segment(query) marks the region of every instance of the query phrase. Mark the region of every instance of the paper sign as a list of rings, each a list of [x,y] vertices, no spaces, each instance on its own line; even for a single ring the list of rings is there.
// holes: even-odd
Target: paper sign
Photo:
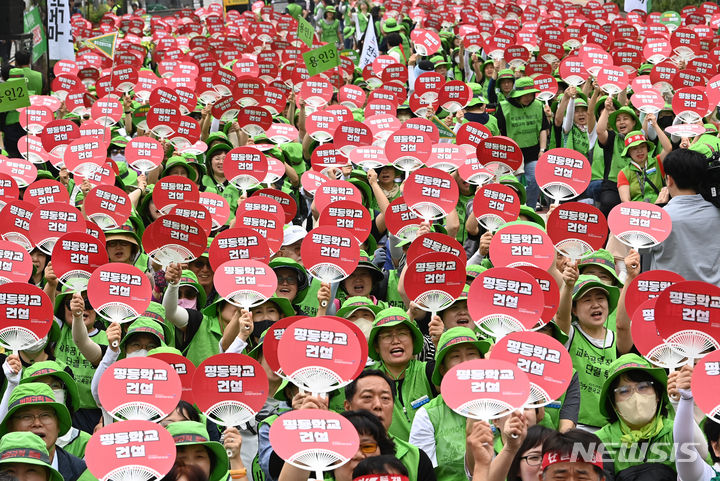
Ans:
[[[633,279],[627,286],[625,298],[626,311],[630,314],[634,312],[643,303],[649,299],[656,299],[664,289],[674,284],[685,280],[682,276],[674,272],[665,270],[651,270],[643,272]]]
[[[652,247],[664,241],[670,233],[672,228],[672,222],[667,212],[660,207],[650,203],[642,202],[623,202],[612,209],[608,217],[608,225],[612,234],[625,244],[637,250]]]
[[[88,285],[88,298],[95,311],[104,319],[110,322],[124,323],[132,321],[146,311],[151,299],[151,288],[149,278],[136,267],[128,264],[116,262],[106,264],[96,269],[91,276]]]
[[[78,292],[86,290],[89,278],[97,268],[108,263],[108,255],[104,243],[100,243],[98,239],[85,232],[71,232],[59,238],[52,251],[52,267],[55,274],[63,285],[68,287],[72,290]]]
[[[569,202],[556,207],[548,217],[546,229],[557,250],[564,255],[573,259],[580,259],[591,254],[604,246],[608,230],[605,218],[601,211],[592,205],[580,202]]]
[[[417,257],[408,263],[405,278],[405,289],[409,299],[413,301],[423,310],[434,313],[448,308],[461,294],[465,285],[466,277],[465,265],[454,254],[438,252],[428,252]]]
[[[27,80],[24,78],[11,79],[0,85],[0,112],[5,112],[19,109],[20,108],[30,106],[29,93],[28,94]]]
[[[275,273],[267,264],[252,259],[228,260],[219,266],[214,275],[213,282],[218,294],[232,304],[248,310],[263,303],[274,294],[277,288],[277,279]]]
[[[494,232],[505,223],[517,220],[520,210],[520,200],[516,190],[507,185],[494,183],[479,188],[476,192],[472,205],[473,213],[476,217],[479,223],[489,231]]]
[[[334,44],[328,44],[319,48],[303,53],[303,60],[310,76],[313,76],[340,65],[340,57],[336,47]]]
[[[26,282],[12,282],[0,285],[0,312],[4,312],[0,319],[0,347],[16,352],[32,346],[49,333],[53,321],[53,308],[50,299],[42,289]]]
[[[303,263],[310,274],[324,282],[338,282],[349,276],[358,265],[360,253],[360,246],[355,236],[348,230],[328,225],[317,227],[309,232],[302,242],[301,247],[301,255]]]
[[[522,265],[532,265],[547,270],[555,260],[555,251],[550,237],[536,225],[528,222],[519,221],[507,224],[498,230],[493,237],[490,247],[490,257],[493,265],[515,267]]]
[[[311,48],[314,36],[314,30],[311,24],[303,18],[300,15],[297,19],[298,23],[297,36],[307,47]]]

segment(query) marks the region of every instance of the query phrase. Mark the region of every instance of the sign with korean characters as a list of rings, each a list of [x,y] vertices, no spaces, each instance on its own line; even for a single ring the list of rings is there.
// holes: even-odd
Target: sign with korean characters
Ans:
[[[43,26],[39,7],[32,7],[24,16],[24,33],[32,33],[33,38],[32,63],[37,62],[43,54],[47,53],[47,40]]]
[[[591,177],[591,167],[585,156],[575,150],[564,148],[556,148],[542,154],[539,159],[536,168],[536,177],[538,185],[546,195],[553,199],[557,203],[571,199],[583,193],[589,184]]]
[[[74,291],[79,292],[87,288],[88,281],[95,269],[108,263],[108,255],[104,243],[86,232],[82,231],[68,233],[59,238],[52,251],[52,268],[60,283]]]
[[[548,269],[555,259],[555,249],[548,234],[533,223],[522,221],[516,221],[506,224],[500,228],[493,237],[490,246],[490,257],[494,266],[501,266],[516,267],[522,265],[534,265],[542,269]]]
[[[720,422],[720,398],[718,395],[717,384],[720,379],[720,351],[714,351],[705,356],[695,367],[692,376],[691,383],[691,387],[694,399],[700,409],[707,415],[709,419],[716,422]]]
[[[270,250],[267,242],[261,234],[254,230],[248,227],[236,227],[223,231],[214,237],[209,249],[209,258],[211,266],[214,271],[218,269],[220,265],[229,260],[246,259],[252,259],[267,263],[270,259]]]
[[[421,309],[434,313],[441,311],[449,307],[461,294],[465,285],[466,278],[465,265],[454,254],[439,252],[429,252],[416,257],[409,262],[405,276],[405,287],[408,298],[415,302]]]
[[[308,73],[312,76],[324,72],[340,65],[340,56],[335,45],[333,44],[328,44],[316,49],[303,53],[303,57]]]
[[[668,237],[672,229],[672,222],[668,213],[660,207],[647,202],[632,201],[621,203],[613,208],[608,216],[608,225],[611,233],[623,243],[637,250],[644,248],[649,248],[659,244]]]
[[[350,230],[329,225],[322,225],[310,231],[301,244],[301,257],[306,268],[313,276],[324,282],[338,282],[349,276],[358,265],[360,253],[360,246],[357,239]]]
[[[559,206],[552,211],[547,220],[547,231],[557,250],[564,255],[573,259],[579,259],[587,256],[604,246],[608,231],[606,219],[600,210],[592,205],[580,202],[568,202]]]
[[[267,264],[251,259],[228,260],[220,265],[214,274],[213,283],[219,295],[234,305],[248,310],[263,303],[274,294],[277,288],[277,278],[275,272]]]
[[[634,278],[627,286],[625,298],[626,311],[631,315],[642,303],[649,299],[657,298],[664,289],[674,284],[685,280],[681,275],[671,271],[663,270],[651,270],[643,272]]]
[[[0,112],[4,112],[11,111],[30,106],[28,88],[26,79],[24,78],[12,79],[5,82],[0,85]]]
[[[146,311],[151,299],[151,289],[150,282],[147,276],[135,266],[119,262],[105,264],[96,269],[91,276],[88,285],[88,298],[95,311],[107,321],[120,323],[132,321]]]
[[[0,347],[16,352],[25,349],[34,345],[49,333],[53,321],[53,307],[49,298],[42,289],[26,282],[11,282],[0,285]]]
[[[312,43],[314,36],[314,30],[311,24],[302,17],[300,15],[297,19],[298,23],[297,36],[307,47],[312,47]]]
[[[0,284],[12,282],[26,282],[32,273],[33,267],[32,259],[27,251],[20,245],[14,242],[6,240],[0,240]]]
[[[181,395],[181,399],[190,403],[194,404],[192,385],[193,378],[196,368],[193,363],[183,356],[173,352],[157,352],[147,356],[162,360],[171,366],[179,376],[182,388]]]

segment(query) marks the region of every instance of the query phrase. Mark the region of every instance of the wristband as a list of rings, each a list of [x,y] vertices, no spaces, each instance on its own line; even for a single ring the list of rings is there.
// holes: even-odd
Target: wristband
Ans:
[[[244,467],[243,469],[231,470],[229,470],[230,477],[233,479],[240,479],[247,476],[247,471]]]

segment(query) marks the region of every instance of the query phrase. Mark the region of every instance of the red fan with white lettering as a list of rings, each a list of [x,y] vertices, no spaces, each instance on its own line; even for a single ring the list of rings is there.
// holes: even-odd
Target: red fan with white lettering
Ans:
[[[245,202],[239,206],[236,213],[235,226],[250,228],[259,233],[266,240],[271,253],[275,253],[279,251],[282,245],[284,216],[281,212],[270,212],[266,210],[248,210],[244,208]]]
[[[37,176],[37,167],[30,161],[26,159],[16,158],[11,159],[3,155],[0,155],[0,173],[10,176],[17,184],[19,188],[24,188],[34,181]]]
[[[555,259],[555,249],[551,239],[537,224],[523,221],[517,221],[505,225],[493,236],[490,246],[490,257],[494,266],[517,267],[523,265],[533,265],[545,270],[549,269]]]
[[[408,263],[404,282],[406,293],[420,308],[433,314],[448,308],[462,293],[466,279],[465,263],[461,262],[458,256],[449,253],[437,252],[430,252],[418,256]]]
[[[548,216],[546,230],[557,250],[565,256],[575,260],[585,257],[602,248],[605,244],[608,230],[605,218],[601,211],[592,205],[579,202],[570,202],[561,205],[554,209]]]
[[[248,310],[263,303],[273,296],[277,288],[277,278],[275,272],[267,264],[251,259],[227,260],[215,270],[213,281],[215,288],[220,296],[235,306]]]
[[[88,282],[93,272],[99,267],[108,263],[108,255],[104,244],[91,235],[84,232],[72,232],[64,235],[58,239],[52,251],[52,268],[60,283],[68,288],[73,292],[80,292],[87,289]]]
[[[0,285],[0,312],[4,312],[0,319],[0,347],[16,353],[45,342],[44,338],[49,334],[53,321],[53,308],[50,299],[42,289],[26,282],[13,282]]]
[[[254,192],[251,196],[257,198],[269,198],[279,203],[283,210],[285,217],[285,224],[290,224],[297,214],[297,205],[294,198],[287,193],[277,189],[271,188],[261,189]]]
[[[631,316],[631,332],[633,343],[642,356],[655,365],[667,369],[674,370],[686,362],[686,358],[681,352],[681,348],[675,347],[670,343],[666,342],[658,332],[655,321],[655,310],[656,298],[652,298],[644,301],[634,310]]]
[[[164,158],[164,149],[162,144],[158,141],[150,137],[142,136],[130,139],[125,148],[125,156],[128,163],[143,174],[146,174],[160,165]]]
[[[314,395],[325,394],[349,384],[364,366],[367,358],[367,345],[364,338],[360,339],[350,322],[339,318],[323,317],[319,318],[306,318],[298,320],[287,328],[278,344],[278,357],[281,369],[287,379],[301,389]]]
[[[318,225],[327,225],[346,229],[353,233],[358,242],[361,243],[368,239],[372,226],[372,220],[368,211],[363,205],[351,200],[338,200],[327,205],[320,215]]]
[[[709,354],[699,362],[694,368],[691,381],[691,387],[694,399],[698,407],[707,415],[709,419],[720,424],[720,403],[717,393],[717,386],[720,379],[720,351],[716,351]]]
[[[580,195],[587,189],[591,176],[591,167],[586,157],[578,151],[565,148],[556,148],[543,153],[538,160],[536,168],[536,180],[538,185],[545,194],[554,200],[557,206],[561,201],[567,201]]]
[[[256,148],[249,146],[243,146],[234,148],[226,154],[224,162],[224,173],[228,180],[246,195],[246,191],[264,181],[267,174],[268,168],[267,160],[264,154]]]
[[[211,216],[212,226],[212,230],[217,230],[226,224],[230,216],[230,204],[221,195],[209,192],[201,192],[198,202],[207,209]]]
[[[84,199],[83,206],[87,217],[98,225],[104,231],[114,229],[122,225],[129,219],[132,209],[132,204],[126,192],[118,187],[113,185],[99,185],[91,190]]]
[[[181,389],[181,381],[176,371],[166,362],[153,357],[146,356],[121,359],[110,365],[101,376],[98,389],[98,393],[102,408],[118,421],[133,420],[142,420],[158,422],[173,411],[180,399]]]
[[[309,232],[301,244],[301,255],[304,265],[310,274],[322,282],[339,282],[349,276],[358,265],[360,253],[360,246],[358,241],[351,231],[341,228],[330,226],[319,226]]]
[[[178,375],[181,382],[181,399],[194,405],[193,389],[192,384],[193,378],[196,368],[193,363],[183,356],[172,352],[157,352],[147,356],[162,360],[171,366]]]
[[[512,187],[502,184],[494,183],[483,186],[476,190],[473,202],[473,213],[481,225],[490,232],[494,232],[506,223],[517,220],[520,210],[520,200],[518,194]]]
[[[417,242],[413,241],[408,248],[406,255],[406,263],[413,262],[422,255],[430,253],[445,253],[450,254],[464,265],[467,261],[467,256],[463,248],[457,240],[449,235],[438,232],[430,232],[415,239]]]
[[[65,150],[63,158],[65,166],[69,171],[78,176],[87,177],[91,175],[103,166],[107,157],[107,147],[105,143],[95,138],[85,137],[79,137],[68,144]]]
[[[681,275],[671,271],[663,270],[649,270],[641,273],[628,283],[626,291],[625,300],[626,312],[633,313],[643,303],[647,300],[657,298],[664,289],[674,284],[685,280]]]
[[[403,196],[400,196],[389,204],[385,214],[385,222],[390,233],[402,240],[406,240],[413,241],[417,235],[422,219],[408,207]]]
[[[511,332],[529,330],[535,327],[540,320],[544,309],[544,294],[533,276],[521,270],[507,267],[494,267],[479,274],[471,284],[468,294],[468,309],[475,323],[481,331],[492,337],[498,339]]]
[[[439,169],[425,167],[414,171],[410,174],[404,184],[403,195],[408,207],[426,221],[431,221],[444,218],[455,209],[459,196],[459,188],[453,177],[446,172]]]
[[[94,433],[86,445],[87,467],[91,474],[100,481],[122,480],[129,481],[144,481],[152,479],[162,479],[173,467],[176,457],[176,450],[174,438],[164,427],[150,421],[126,421],[107,425]]]
[[[657,298],[655,306],[655,320],[658,331],[668,344],[690,360],[700,359],[711,350],[720,348],[720,287],[701,281],[681,281],[665,288]]]
[[[672,229],[672,222],[668,213],[660,207],[646,202],[631,201],[621,203],[613,208],[608,217],[608,225],[611,233],[623,243],[636,250],[653,247],[664,241],[669,235]]]
[[[314,471],[317,481],[323,480],[323,471],[331,471],[349,462],[357,452],[359,444],[359,438],[357,431],[351,423],[341,415],[332,411],[311,409],[302,409],[289,411],[281,415],[272,425],[269,433],[270,441],[276,454],[290,464],[300,469]]]
[[[501,136],[494,136],[485,139],[478,145],[476,155],[478,160],[487,168],[495,173],[496,177],[503,175],[512,173],[519,169],[523,162],[523,154],[516,142],[512,138]]]
[[[6,204],[0,212],[0,230],[2,239],[14,242],[21,246],[29,252],[35,248],[30,235],[30,220],[34,211],[37,209],[37,205],[21,200],[15,200]]]
[[[598,86],[606,93],[611,96],[620,93],[628,87],[629,79],[627,72],[622,67],[609,65],[603,65],[597,74],[596,81]]]
[[[196,369],[192,382],[195,402],[203,413],[211,420],[217,424],[224,426],[239,426],[244,429],[247,425],[254,426],[255,416],[263,406],[270,395],[268,379],[263,367],[254,359],[246,355],[234,353],[224,353],[211,356],[204,360]]]
[[[15,282],[27,282],[33,271],[33,262],[28,252],[20,245],[14,242],[6,240],[0,240],[0,284]]]
[[[212,269],[215,271],[226,261],[242,259],[252,259],[267,264],[270,259],[270,252],[267,241],[261,234],[251,228],[243,227],[237,227],[221,231],[213,240],[209,249],[209,258]]]
[[[537,329],[552,321],[557,311],[559,303],[559,287],[557,282],[547,271],[531,265],[517,266],[517,268],[533,276],[543,292],[544,309],[539,323],[532,329]]]
[[[429,158],[432,151],[432,141],[430,137],[427,133],[415,129],[407,128],[400,128],[389,136],[385,144],[385,153],[388,160],[398,169],[408,173],[421,167]]]
[[[54,246],[59,237],[70,232],[85,232],[85,220],[78,209],[68,204],[59,202],[54,202],[48,204],[39,206],[33,213],[30,219],[30,237],[34,245],[39,249],[50,256]]]
[[[271,325],[266,332],[263,338],[263,357],[272,371],[282,375],[282,371],[279,364],[277,349],[279,341],[288,327],[293,323],[298,320],[306,318],[308,316],[289,316],[278,320]]]
[[[203,206],[200,202],[186,201],[174,206],[170,212],[170,214],[180,216],[195,221],[201,228],[207,236],[210,236],[212,229],[212,220],[211,215],[207,208]]]
[[[162,178],[156,183],[152,193],[152,199],[156,207],[161,213],[166,214],[176,205],[185,201],[198,201],[200,196],[198,186],[188,178],[180,175],[171,175]]]
[[[173,263],[187,263],[200,257],[207,247],[207,233],[192,219],[178,215],[168,214],[157,219],[148,226],[143,233],[142,240],[144,250],[152,260],[165,268]]]
[[[52,203],[60,203],[69,204],[70,198],[67,188],[58,181],[51,179],[41,179],[35,181],[26,188],[23,194],[23,200],[39,206],[46,205]]]
[[[110,322],[126,323],[134,320],[147,310],[151,300],[151,286],[148,277],[135,266],[128,264],[115,262],[102,265],[94,271],[89,280],[87,292],[89,301],[97,313],[104,319]]]
[[[509,362],[515,364],[519,369],[527,374],[531,387],[531,393],[525,405],[526,408],[541,407],[549,404],[553,401],[559,399],[565,392],[573,376],[573,367],[571,358],[566,348],[554,338],[543,333],[535,332],[513,332],[499,340],[493,347],[490,358]]]
[[[517,409],[521,409],[526,404],[531,392],[531,386],[527,375],[514,364],[506,361],[493,359],[476,359],[463,362],[450,369],[442,378],[441,389],[443,399],[452,410],[465,417],[473,419],[487,421],[505,416]]]
[[[9,202],[19,199],[19,189],[17,184],[13,178],[9,174],[0,173],[0,211]]]

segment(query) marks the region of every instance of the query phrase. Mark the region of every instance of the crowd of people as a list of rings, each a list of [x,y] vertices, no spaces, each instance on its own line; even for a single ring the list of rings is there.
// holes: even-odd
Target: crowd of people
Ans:
[[[625,296],[628,284],[645,270],[666,270],[720,287],[720,209],[706,199],[712,154],[718,152],[717,109],[712,106],[691,132],[665,129],[682,123],[671,106],[673,89],[662,86],[665,105],[655,113],[639,112],[632,102],[633,88],[608,96],[592,76],[573,86],[558,74],[558,63],[584,43],[570,43],[570,29],[585,22],[610,33],[628,25],[635,34],[615,39],[642,46],[651,27],[671,25],[640,13],[625,17],[592,1],[586,7],[540,2],[497,3],[383,2],[319,0],[312,8],[290,0],[285,13],[258,5],[240,15],[215,8],[181,11],[173,17],[143,19],[141,10],[120,18],[109,12],[98,26],[73,16],[77,58],[55,74],[77,77],[89,103],[107,94],[120,99],[123,117],[102,136],[115,185],[127,192],[133,206],[129,221],[103,232],[109,261],[136,266],[152,283],[152,299],[146,312],[127,324],[110,323],[94,309],[86,291],[75,292],[59,280],[47,250],[30,245],[33,270],[28,282],[43,289],[55,308],[50,334],[24,350],[0,353],[2,397],[0,404],[0,481],[73,481],[95,479],[86,468],[85,448],[93,433],[109,422],[98,395],[99,379],[116,360],[168,352],[182,354],[196,366],[212,355],[227,352],[245,353],[258,360],[268,378],[270,395],[250,426],[224,427],[214,424],[195,406],[184,401],[159,423],[176,439],[177,457],[167,480],[208,481],[304,481],[314,474],[282,460],[270,441],[270,428],[286,412],[303,408],[340,412],[358,431],[360,446],[350,461],[324,477],[344,481],[367,475],[406,475],[410,481],[638,480],[707,481],[720,478],[720,423],[704,415],[693,402],[691,363],[670,373],[644,358],[634,344]],[[456,144],[454,135],[468,122],[490,136],[510,137],[523,153],[519,170],[486,181],[511,187],[523,205],[517,218],[544,230],[550,204],[534,177],[539,157],[554,148],[573,148],[592,165],[592,181],[576,200],[595,206],[605,215],[622,202],[638,201],[661,205],[673,221],[668,239],[640,253],[610,237],[606,246],[576,261],[558,254],[548,272],[560,291],[556,315],[536,329],[564,345],[572,358],[573,376],[563,396],[545,406],[520,409],[489,423],[465,418],[447,406],[439,389],[444,375],[460,363],[488,356],[497,340],[477,328],[468,308],[468,285],[489,267],[492,235],[475,216],[471,205],[478,186],[462,176],[457,166],[449,170],[460,192],[456,208],[441,220],[418,222],[417,237],[439,231],[462,246],[467,256],[465,291],[443,310],[429,314],[405,292],[406,255],[413,241],[392,234],[385,222],[388,205],[402,195],[406,173],[388,159],[377,168],[362,168],[340,153],[334,166],[317,165],[312,152],[322,145],[305,122],[314,111],[337,107],[334,113],[359,122],[380,114],[366,105],[384,99],[396,128],[416,118],[428,119],[438,144]],[[277,278],[277,291],[262,304],[245,311],[222,297],[216,288],[209,249],[213,236],[236,226],[235,213],[263,185],[244,190],[225,176],[226,153],[239,146],[251,146],[283,165],[269,186],[297,207],[268,263]],[[322,318],[337,315],[361,328],[370,353],[364,370],[343,389],[314,397],[272,370],[263,351],[264,335],[273,324],[292,315]],[[317,178],[345,180],[358,191],[372,221],[356,268],[338,283],[321,282],[303,263],[301,248],[322,215],[302,177],[311,170]],[[186,177],[202,192],[219,194],[231,210],[225,225],[214,226],[205,253],[185,263],[171,263],[163,269],[144,249],[143,231],[162,215],[152,195],[159,181],[169,175]],[[293,127],[290,139],[250,131],[233,116],[220,115],[212,108],[223,96],[208,99],[199,85],[213,83],[217,69],[243,76],[233,66],[246,61],[266,90],[277,89],[283,96],[272,113],[272,122]],[[159,85],[194,90],[198,97],[186,114],[198,126],[197,137],[183,143],[156,134],[144,119],[150,97],[101,80],[121,64],[154,74]],[[563,53],[548,64],[537,51],[523,63],[509,63],[463,41],[474,32],[517,33],[521,26],[543,43],[542,30],[567,28]],[[300,17],[315,27],[314,47],[334,43],[346,63],[315,76],[333,84],[332,98],[320,105],[301,97],[304,46],[295,34]],[[420,77],[428,72],[466,84],[473,95],[458,109],[411,101]],[[38,179],[57,179],[78,209],[94,186],[90,179],[78,179],[43,149],[35,157]],[[4,114],[1,165],[12,159],[31,158],[19,110]],[[147,172],[138,171],[124,155],[127,143],[140,136],[159,138],[165,152],[161,165]],[[45,85],[30,66],[30,52],[20,51],[4,79],[27,77],[29,93],[37,98],[61,84]],[[560,89],[551,102],[541,102],[534,79],[542,68],[555,77]],[[433,55],[421,55],[411,37],[420,28],[436,32],[441,43]],[[91,121],[88,108],[69,108],[59,100],[51,116],[81,125]],[[114,57],[99,55],[84,39],[118,31]],[[384,63],[360,65],[368,32],[374,28]],[[705,4],[681,17],[691,31],[697,18],[708,20],[716,11]],[[399,65],[406,75],[387,81],[376,68]],[[340,94],[343,86],[358,86],[362,100],[355,105]],[[189,88],[176,66],[182,62],[195,65]],[[647,76],[655,67],[648,61],[631,69],[634,75]],[[468,140],[462,147],[474,163],[477,144]],[[383,146],[389,133],[374,132],[373,145]],[[683,70],[688,58],[667,59]]]

